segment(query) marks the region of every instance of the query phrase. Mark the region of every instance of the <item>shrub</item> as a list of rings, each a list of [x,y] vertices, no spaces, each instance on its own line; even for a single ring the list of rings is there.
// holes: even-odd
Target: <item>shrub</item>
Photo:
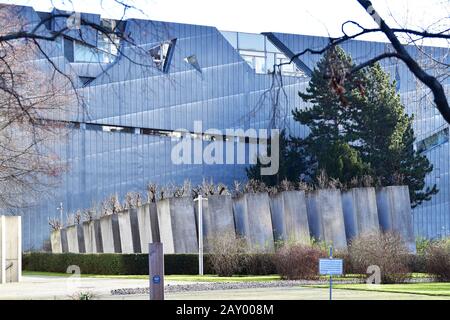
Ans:
[[[273,274],[277,272],[274,263],[274,255],[270,253],[255,253],[249,254],[241,255],[240,262],[241,263],[240,270],[238,270],[238,274],[247,275],[266,275]]]
[[[371,265],[375,265],[379,267],[381,272],[381,283],[401,283],[410,278],[409,252],[401,237],[397,234],[389,232],[385,233],[379,233],[370,233],[354,238],[348,248],[350,257],[350,261],[354,272],[362,274],[366,274],[367,268]]]
[[[428,248],[432,243],[432,240],[427,239],[422,237],[418,237],[417,239],[416,237],[416,247],[417,255],[424,255]]]
[[[294,280],[297,279],[316,279],[319,277],[318,272],[318,263],[319,259],[327,256],[327,252],[319,247],[320,246],[287,243],[277,250],[274,256],[274,261],[278,274],[284,279]]]
[[[337,259],[342,259],[343,261],[343,271],[344,275],[349,274],[353,274],[357,273],[355,272],[351,262],[351,259],[350,254],[346,251],[341,250],[337,250],[333,252],[333,257]]]
[[[425,260],[425,268],[426,272],[434,276],[437,281],[441,281],[446,282],[450,281],[450,240],[446,240],[436,241],[432,242],[427,248],[424,254]]]
[[[209,239],[208,243],[208,247],[210,254],[210,261],[213,272],[220,276],[231,276],[239,272],[243,265],[246,257],[245,253],[247,249],[247,245],[244,239],[236,236],[232,233],[224,233],[213,238]]]

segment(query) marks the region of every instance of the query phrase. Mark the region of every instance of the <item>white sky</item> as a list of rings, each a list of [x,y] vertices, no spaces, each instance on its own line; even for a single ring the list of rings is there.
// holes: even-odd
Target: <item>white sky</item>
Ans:
[[[134,6],[140,10],[129,9],[128,16],[156,20],[214,26],[221,30],[237,31],[258,33],[268,31],[325,36],[331,35],[336,36],[340,35],[341,24],[348,20],[354,20],[367,27],[374,27],[375,25],[371,18],[355,0],[127,0],[121,0]],[[442,30],[450,27],[450,0],[372,0],[374,7],[391,27],[398,26],[405,26],[417,29],[426,28],[438,21],[433,30]],[[32,6],[39,10],[49,10],[53,4],[59,8],[76,11],[100,13],[106,17],[117,18],[121,16],[124,8],[112,0],[0,0],[3,3],[12,3]],[[380,40],[384,38],[370,36],[365,39]],[[446,41],[439,45],[448,46]]]

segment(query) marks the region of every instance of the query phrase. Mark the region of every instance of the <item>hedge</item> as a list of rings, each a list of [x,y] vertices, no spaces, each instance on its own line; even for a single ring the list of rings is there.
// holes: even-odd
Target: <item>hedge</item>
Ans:
[[[56,254],[52,253],[36,252],[32,252],[23,254],[23,270],[28,271],[33,271],[65,273],[68,266],[72,265],[76,265],[80,267],[82,273],[87,274],[120,275],[148,275],[148,254],[87,254],[65,253]],[[198,274],[198,254],[167,254],[164,256],[165,274],[176,274],[193,275]],[[277,273],[271,254],[251,254],[249,259],[243,259],[247,265],[241,266],[240,274],[264,275],[275,274]],[[410,267],[412,272],[424,272],[424,259],[419,255],[411,255],[410,260]],[[338,257],[344,259],[344,272],[347,274],[354,273],[351,266],[347,255],[343,254]],[[209,254],[204,254],[204,269],[206,274],[213,274]]]
[[[125,275],[148,275],[148,254],[92,254],[58,253],[32,252],[23,254],[23,270],[28,271],[33,271],[65,273],[68,266],[72,265],[76,265],[80,267],[81,273],[86,274]],[[198,254],[165,254],[164,261],[165,274],[176,274],[193,275],[198,274]],[[252,254],[250,259],[246,259],[247,265],[242,266],[241,274],[250,274],[259,275],[272,274],[276,273],[275,268],[271,261],[271,255],[259,254]],[[213,270],[209,261],[210,255],[204,254],[204,270],[206,274],[214,274]]]
[[[56,253],[32,252],[23,254],[23,270],[28,271],[39,271],[65,273],[68,266],[73,265],[79,266],[82,274],[126,275],[148,275],[148,254],[87,254],[65,253]],[[198,254],[166,254],[164,258],[165,274],[184,274],[189,275],[198,274]],[[211,270],[208,261],[208,255],[205,255],[205,272],[210,274]]]

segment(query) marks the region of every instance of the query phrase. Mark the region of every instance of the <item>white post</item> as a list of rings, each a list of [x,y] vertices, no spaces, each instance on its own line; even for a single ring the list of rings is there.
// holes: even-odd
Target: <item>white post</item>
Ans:
[[[203,219],[202,204],[203,200],[207,201],[208,199],[203,197],[201,194],[193,201],[198,201],[198,234],[199,264],[199,275],[203,275],[204,274],[203,265]]]
[[[60,211],[60,219],[61,229],[63,226],[63,204],[64,203],[60,202],[60,206],[56,209]]]

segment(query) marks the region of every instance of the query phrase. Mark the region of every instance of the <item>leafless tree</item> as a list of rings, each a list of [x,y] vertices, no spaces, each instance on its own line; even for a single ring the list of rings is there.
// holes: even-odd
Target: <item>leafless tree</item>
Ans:
[[[95,32],[111,43],[119,56],[125,59],[131,59],[122,50],[122,44],[127,43],[140,54],[148,54],[145,50],[135,45],[132,38],[124,34],[122,28],[110,28],[102,24],[83,19],[79,14],[63,11],[56,11],[38,21],[28,21],[19,14],[14,6],[0,4],[0,209],[20,208],[33,202],[36,196],[42,196],[42,192],[47,191],[57,183],[61,174],[68,168],[52,148],[55,141],[63,142],[70,129],[70,123],[63,120],[70,118],[69,115],[85,112],[83,98],[79,91],[80,87],[77,76],[61,68],[45,49],[45,45],[56,40],[76,28],[82,43],[84,38],[83,32]],[[124,1],[116,0],[115,2],[123,7],[123,17],[116,22],[121,22],[129,9],[136,9]],[[58,19],[65,19],[71,23],[64,23],[55,29],[48,30],[46,26]],[[150,59],[147,67],[153,67]]]
[[[434,67],[439,66],[440,72],[436,74],[436,68],[429,69],[430,64],[425,65],[420,63],[420,60],[410,54],[403,44],[401,39],[407,38],[409,44],[414,44],[420,49],[420,42],[424,39],[442,39],[446,41],[450,41],[450,27],[445,23],[441,30],[433,31],[425,29],[421,30],[406,28],[391,28],[375,9],[370,0],[356,0],[361,7],[371,16],[377,25],[375,28],[368,28],[355,21],[350,20],[343,23],[341,27],[342,33],[341,37],[330,37],[328,44],[319,49],[307,48],[296,54],[287,62],[282,63],[276,66],[279,68],[286,64],[293,63],[293,60],[306,54],[322,54],[336,46],[353,39],[357,39],[367,34],[383,33],[389,41],[392,48],[393,49],[373,57],[357,65],[350,70],[345,70],[340,73],[330,75],[330,87],[334,84],[338,86],[356,72],[375,63],[385,59],[397,59],[403,62],[415,77],[419,81],[430,90],[433,96],[434,104],[441,114],[447,123],[450,123],[450,108],[445,89],[442,84],[444,80],[448,78],[450,65],[443,60],[426,54],[426,52],[422,51],[422,57],[426,57],[428,61],[432,61]],[[350,25],[359,29],[356,33],[349,34],[344,30]]]
[[[59,113],[72,112],[74,105],[74,94],[68,77],[55,72],[48,73],[45,66],[37,62],[39,48],[27,39],[12,39],[0,41],[0,208],[20,207],[30,200],[35,194],[41,192],[43,186],[53,185],[54,179],[65,169],[64,165],[50,148],[51,142],[62,137],[64,133],[64,126],[51,120],[51,115]],[[8,7],[0,7],[0,38],[5,38],[23,25],[18,17],[11,14]]]

